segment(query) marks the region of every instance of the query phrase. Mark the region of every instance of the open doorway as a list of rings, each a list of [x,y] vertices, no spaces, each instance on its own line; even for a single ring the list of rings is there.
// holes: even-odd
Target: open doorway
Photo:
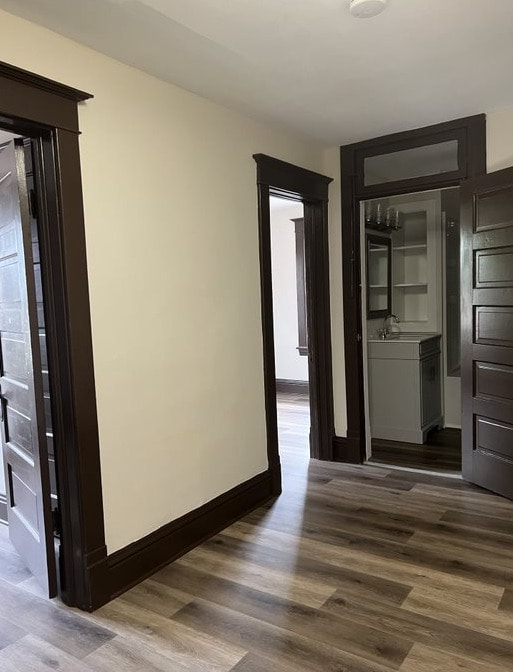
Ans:
[[[309,434],[310,428],[308,341],[305,266],[304,210],[302,202],[271,196],[270,202],[273,314],[279,448],[281,457],[292,462],[306,462],[310,456]]]
[[[278,496],[282,490],[280,454],[278,440],[277,387],[273,298],[271,235],[271,196],[303,205],[306,314],[308,341],[307,347],[309,400],[310,412],[309,455],[315,459],[333,460],[334,431],[329,278],[328,223],[328,191],[331,178],[262,154],[256,154],[257,173],[262,327],[264,384],[268,458],[271,481],[271,494]]]
[[[361,243],[362,315],[367,448],[369,462],[391,466],[427,470],[448,475],[461,475],[460,261],[460,224],[459,187],[361,201]]]
[[[372,444],[370,428],[376,394],[382,419],[384,406],[389,401],[396,414],[399,397],[403,398],[402,414],[410,420],[415,416],[417,427],[404,443],[421,445],[442,426],[454,434],[459,468],[458,409],[467,407],[473,385],[460,384],[458,336],[459,322],[455,322],[454,305],[460,306],[461,378],[472,376],[464,355],[473,342],[475,334],[468,326],[474,318],[469,301],[472,290],[470,282],[465,282],[465,263],[457,264],[460,249],[462,259],[465,252],[465,231],[474,225],[461,195],[469,181],[486,173],[486,119],[483,114],[372,139],[341,148],[345,358],[347,388],[356,391],[347,397],[347,448],[343,460],[361,464],[379,451]],[[411,366],[415,370],[415,395],[411,385],[392,384],[388,372],[374,361],[381,358],[385,345],[390,359],[408,347],[417,354]],[[472,448],[476,434],[466,415],[460,412],[463,473],[465,469],[465,457]],[[386,282],[367,276],[367,264],[360,263],[372,255],[388,260]],[[402,329],[408,333],[394,342],[382,343],[382,337]],[[379,378],[374,401],[369,398],[368,377]],[[432,465],[437,473],[444,472],[440,458],[435,458]],[[441,228],[445,226],[438,244],[433,234],[433,226]],[[403,437],[396,435],[383,440],[400,442]],[[373,425],[378,426],[381,421],[375,414]],[[428,290],[437,287],[438,298]],[[371,320],[381,320],[373,329]],[[428,332],[434,337],[424,342]],[[469,480],[479,482],[474,473]],[[404,216],[411,221],[404,227]],[[394,307],[404,315],[395,315]],[[371,297],[366,293],[372,284]],[[369,231],[365,232],[366,217]]]

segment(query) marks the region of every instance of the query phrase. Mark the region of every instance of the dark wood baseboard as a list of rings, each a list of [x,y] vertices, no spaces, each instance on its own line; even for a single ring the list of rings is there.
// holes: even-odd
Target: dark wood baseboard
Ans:
[[[360,453],[360,440],[353,437],[344,437],[334,436],[333,441],[333,461],[354,464],[361,464]]]
[[[286,379],[276,379],[276,388],[277,392],[282,393],[301,394],[309,394],[309,382],[307,381],[292,380]]]
[[[7,523],[7,504],[6,495],[4,494],[0,494],[0,521]]]
[[[104,590],[95,591],[93,610],[101,606],[146,578],[248,513],[273,498],[272,479],[272,470],[267,470],[221,495],[200,507],[169,523],[139,540],[108,556],[106,567],[100,570],[104,576],[97,577]]]

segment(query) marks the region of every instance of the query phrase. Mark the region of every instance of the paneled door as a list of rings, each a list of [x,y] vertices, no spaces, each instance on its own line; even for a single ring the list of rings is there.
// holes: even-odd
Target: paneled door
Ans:
[[[0,145],[0,372],[1,440],[6,481],[9,534],[11,541],[23,560],[51,598],[57,593],[57,585],[51,507],[50,485],[42,375],[30,217],[23,144],[11,142]]]
[[[513,167],[463,182],[461,191],[462,237],[461,241],[462,285],[462,454],[464,478],[480,486],[509,498],[513,499]]]

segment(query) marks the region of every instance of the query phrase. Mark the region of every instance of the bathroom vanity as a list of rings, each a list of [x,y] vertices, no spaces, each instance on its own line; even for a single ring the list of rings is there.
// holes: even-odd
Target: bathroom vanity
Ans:
[[[425,442],[427,433],[433,428],[442,426],[441,374],[440,357],[440,334],[426,333],[422,334],[400,333],[390,333],[386,339],[372,338],[368,340],[369,395],[371,434],[373,438],[421,444]]]

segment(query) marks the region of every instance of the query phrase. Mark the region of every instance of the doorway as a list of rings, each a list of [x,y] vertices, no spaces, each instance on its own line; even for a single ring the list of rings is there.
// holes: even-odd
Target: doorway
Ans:
[[[277,401],[277,382],[275,352],[275,328],[273,316],[272,255],[271,247],[271,196],[303,204],[306,313],[308,340],[307,348],[310,412],[310,456],[317,459],[333,460],[334,434],[329,281],[328,224],[327,209],[330,178],[265,155],[258,154],[254,156],[257,166],[261,295],[264,379],[268,459],[271,473],[273,495],[281,494],[281,467],[278,436]]]
[[[362,287],[365,283],[361,263],[361,248],[368,243],[362,240],[361,216],[365,217],[363,204],[381,201],[383,211],[375,218],[387,223],[386,200],[416,194],[422,199],[429,200],[428,193],[458,187],[467,180],[486,173],[486,120],[484,115],[470,117],[341,147],[344,321],[346,376],[346,387],[353,392],[347,396],[347,442],[342,461],[361,463],[367,460],[372,448],[368,443],[370,412],[366,409],[365,394],[367,358],[367,346],[375,346],[364,341],[367,318],[363,319],[362,311],[369,298],[363,296]],[[380,304],[383,298],[377,286],[370,299],[377,305],[371,305],[371,310],[376,309],[382,322],[380,329],[393,330],[392,293],[396,294],[396,304],[408,312],[411,332],[415,323],[419,324],[420,311],[432,313],[434,304],[429,302],[425,291],[429,280],[428,275],[435,273],[436,261],[424,259],[426,275],[421,277],[421,257],[419,245],[428,247],[428,241],[404,241],[394,253],[401,264],[395,263],[403,277],[397,276],[396,286],[385,297],[385,305]],[[427,351],[418,343],[411,345],[418,353],[432,358],[417,357],[418,379],[424,373],[429,383],[429,396],[438,388],[436,380],[442,376],[442,368],[437,372],[436,354],[440,349],[440,368],[443,345],[440,339],[439,346],[434,341],[426,344]],[[429,431],[443,424],[443,416],[442,421],[434,414],[432,427],[420,427]],[[392,256],[391,246],[368,254]],[[387,381],[382,379],[381,399],[387,393]],[[417,277],[410,281],[407,274],[417,273]],[[393,219],[394,208],[390,208],[390,223]],[[410,213],[414,218],[416,209],[413,205]],[[417,413],[423,414],[422,406]],[[369,245],[376,243],[369,239]]]
[[[95,608],[109,599],[110,591],[106,581],[107,555],[105,544],[90,316],[79,150],[78,104],[93,97],[87,93],[0,62],[0,128],[31,140],[35,187],[40,257],[41,283],[45,290],[45,329],[52,411],[52,428],[57,476],[58,514],[52,518],[49,478],[44,488],[47,504],[46,511],[38,521],[44,524],[45,534],[52,538],[54,526],[60,530],[60,547],[58,567],[60,597],[66,604],[88,610]],[[51,563],[50,544],[46,544],[45,551]],[[44,417],[37,427],[45,429]],[[33,370],[43,373],[39,364]],[[14,503],[6,500],[7,507]],[[51,571],[47,577],[51,582]]]
[[[455,476],[461,475],[461,403],[460,218],[459,187],[448,188],[361,201],[362,340],[364,345],[364,377],[367,459],[370,463],[410,469],[417,469]]]
[[[279,448],[281,459],[293,464],[306,464],[310,457],[310,446],[309,442],[310,428],[308,338],[306,304],[304,210],[302,202],[270,196],[271,256],[275,361]]]

